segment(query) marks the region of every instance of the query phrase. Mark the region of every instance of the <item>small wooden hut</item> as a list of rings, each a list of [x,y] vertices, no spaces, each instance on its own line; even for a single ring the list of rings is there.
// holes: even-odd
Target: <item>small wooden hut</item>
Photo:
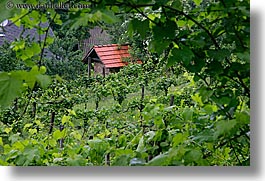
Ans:
[[[83,59],[82,62],[88,64],[88,74],[90,78],[91,72],[91,65],[93,62],[94,66],[94,70],[95,74],[101,74],[104,76],[110,73],[118,72],[121,68],[127,65],[128,65],[128,61],[125,60],[132,60],[132,57],[129,52],[129,45],[108,44],[110,45],[98,45],[94,46],[91,48]],[[142,62],[138,59],[136,62],[141,64]]]

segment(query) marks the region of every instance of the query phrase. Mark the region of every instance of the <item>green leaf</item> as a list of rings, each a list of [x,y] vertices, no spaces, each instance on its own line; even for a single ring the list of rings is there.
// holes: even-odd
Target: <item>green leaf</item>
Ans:
[[[193,110],[189,108],[186,108],[184,109],[182,114],[185,121],[191,121],[193,116]]]
[[[95,22],[96,20],[98,21],[101,17],[101,13],[102,12],[98,11],[94,14],[86,13],[81,13],[80,16],[73,18],[67,21],[72,24],[71,25],[70,31],[75,30],[76,30],[80,27],[85,26],[89,23],[87,22]]]
[[[13,73],[9,73],[1,72],[0,75],[0,106],[5,107],[9,106],[14,99],[20,95],[22,91],[22,87],[23,83],[21,79],[17,78],[15,74]]]
[[[33,160],[39,157],[40,157],[40,153],[38,149],[39,148],[35,148],[33,147],[29,146],[25,148],[24,151],[23,155],[25,156],[27,160],[27,164],[23,163],[26,165],[27,165],[32,162],[33,162]]]
[[[70,135],[74,137],[75,139],[80,140],[81,140],[82,136],[78,131],[73,131]]]
[[[173,145],[171,146],[175,147],[184,142],[187,138],[183,133],[177,133],[174,137],[172,141],[172,142]]]
[[[151,160],[149,161],[147,165],[150,166],[167,166],[169,163],[169,156],[166,154],[162,154],[160,155],[159,155],[155,157]]]
[[[218,110],[217,106],[208,104],[209,105],[205,105],[203,108],[204,112],[208,114],[212,114],[212,113],[217,111]]]
[[[201,4],[202,0],[193,0],[196,5],[199,6]]]
[[[184,65],[188,66],[190,63],[190,62],[194,56],[193,52],[187,47],[183,47],[179,52],[176,53],[178,53],[177,56],[181,58],[180,59],[184,64]]]
[[[148,140],[147,138],[147,142],[151,141],[154,137],[155,135],[155,131],[150,131],[146,133],[145,132],[145,136],[147,136]]]
[[[108,144],[106,141],[98,139],[94,139],[96,140],[89,140],[88,142],[89,146],[97,152],[97,153],[102,154],[107,150],[109,145]]]
[[[22,3],[23,3],[23,0],[11,0],[13,1],[7,0],[1,0],[0,5],[0,10],[1,14],[0,19],[0,23],[5,20],[8,19],[16,14],[20,14],[18,13],[22,10],[20,9],[15,7],[15,4]]]
[[[50,139],[49,141],[49,145],[53,147],[55,147],[57,144],[57,139]]]
[[[177,24],[179,27],[184,27],[187,23],[187,22],[183,20],[179,20],[178,19]]]
[[[3,146],[2,136],[1,138],[0,136],[0,146]]]
[[[191,27],[195,24],[194,21],[188,20],[187,25],[188,23],[189,27]]]
[[[167,65],[165,66],[170,67],[176,64],[177,60],[177,57],[171,54],[168,56],[167,63]],[[175,49],[174,50],[175,52]],[[172,54],[172,51],[171,52]]]
[[[140,138],[141,140],[142,135],[142,131],[138,131],[140,132],[134,136],[131,141],[127,146],[127,147],[130,146],[134,145],[138,145]]]
[[[54,19],[54,23],[60,25],[64,24],[63,23],[61,19],[60,20],[60,15],[58,14],[56,14],[56,17]]]
[[[209,67],[207,71],[208,72],[213,75],[217,75],[223,73],[223,69],[224,69],[221,63],[222,62],[215,61],[211,61],[213,62],[209,63],[208,67]]]
[[[196,149],[192,149],[194,150],[187,151],[184,158],[185,160],[185,162],[189,163],[194,162],[198,163],[199,160],[201,160],[203,155],[201,151]]]
[[[40,54],[38,53],[41,53],[41,49],[39,44],[37,43],[32,43],[31,48],[30,46],[31,51],[35,54],[34,55]]]
[[[149,49],[151,52],[155,52],[159,54],[163,53],[164,50],[170,45],[171,41],[167,40],[161,41],[163,40],[151,40],[149,45]]]
[[[213,131],[211,130],[205,130],[199,133],[199,134],[192,138],[192,140],[196,141],[200,144],[204,142],[209,142],[213,141]]]
[[[157,5],[162,6],[160,5],[168,4],[166,3],[170,0],[157,0],[155,1]],[[146,2],[144,0],[140,0],[140,2],[143,1],[141,2]]]
[[[101,13],[101,17],[102,21],[104,21],[106,23],[111,24],[119,22],[121,20],[116,16],[115,16],[113,12],[108,10],[104,10],[100,11]]]
[[[62,120],[62,124],[67,123],[69,122],[70,118],[70,116],[67,116],[63,115]]]
[[[240,52],[241,53],[236,53],[237,57],[242,60],[246,62],[247,63],[251,62],[250,61],[250,53],[246,51],[242,53]]]
[[[171,42],[171,41],[176,35],[176,31],[177,25],[175,21],[173,21],[167,20],[164,24],[164,26],[159,26],[157,25],[152,27],[153,35],[154,40],[159,41],[161,42],[159,43],[163,43],[160,41],[167,41],[167,40]]]
[[[143,135],[139,141],[139,143],[136,150],[137,152],[141,152],[140,153],[145,151],[144,137]]]
[[[207,55],[215,60],[220,61],[224,61],[225,59],[226,58],[231,55],[230,51],[227,49],[222,49],[218,50],[209,50],[207,51]]]
[[[131,155],[126,154],[122,154],[124,155],[121,155],[117,157],[116,156],[111,165],[114,166],[128,166],[131,158]]]
[[[160,145],[161,147],[165,147],[169,146],[168,142],[161,142]]]
[[[22,52],[21,50],[22,56],[21,54],[21,59],[24,61],[33,57],[34,53],[31,48],[32,47],[26,47]]]
[[[33,128],[35,129],[29,129],[28,132],[32,135],[36,133],[37,133],[37,129]]]
[[[46,23],[48,20],[48,18],[44,15],[41,16],[41,21],[42,23]]]
[[[65,128],[63,131],[57,130],[53,133],[53,138],[56,140],[64,138],[65,134]]]
[[[54,38],[52,37],[47,37],[46,40],[46,44],[49,45],[53,43],[54,42]]]
[[[238,124],[250,124],[250,117],[249,113],[248,113],[244,111],[245,112],[237,112],[236,115],[236,120]]]
[[[85,158],[81,155],[75,155],[74,158],[67,158],[66,161],[67,162],[69,166],[85,166],[87,162]]]
[[[29,87],[29,88],[33,89],[34,86],[36,82],[36,76],[38,73],[38,66],[34,65],[36,66],[33,66],[30,72],[24,72],[23,77],[23,78]]]
[[[235,120],[228,120],[230,121],[224,120],[222,120],[216,123],[216,131],[214,135],[215,138],[219,138],[217,137],[224,135],[229,135],[231,130],[234,128],[237,123],[237,121]]]
[[[30,128],[33,124],[32,123],[29,123],[25,124],[26,125],[22,128],[25,129]]]
[[[182,1],[178,0],[174,0],[171,6],[171,7],[176,9],[180,11],[182,11],[183,8]]]
[[[50,76],[46,75],[38,74],[37,76],[36,74],[36,79],[38,83],[39,83],[42,88],[46,89],[51,83],[52,82]]]
[[[146,33],[148,32],[149,28],[149,21],[147,20],[142,21],[137,19],[133,19],[132,22],[131,20],[128,26],[128,31],[130,32],[128,32],[131,37],[133,36],[133,32],[135,31],[139,33],[142,39],[146,37]]]
[[[182,47],[184,48],[180,49],[173,48],[173,50],[171,50],[171,54],[169,58],[167,63],[167,67],[169,67],[173,65],[177,62],[181,62],[186,66],[190,65],[190,63],[194,56],[193,52],[187,47]]]
[[[17,51],[25,48],[25,41],[23,40],[19,40],[21,41],[15,41],[11,43],[11,46],[14,51]]]
[[[12,147],[21,151],[23,151],[26,145],[22,144],[24,143],[20,141],[15,142],[12,146]]]
[[[4,130],[7,134],[12,131],[12,128],[5,128]]]
[[[134,151],[130,149],[117,149],[116,148],[115,153],[116,156],[127,155],[133,155],[134,153]]]
[[[191,95],[192,100],[196,102],[199,106],[203,106],[203,103],[200,95],[199,94],[199,93],[194,94],[196,95]]]

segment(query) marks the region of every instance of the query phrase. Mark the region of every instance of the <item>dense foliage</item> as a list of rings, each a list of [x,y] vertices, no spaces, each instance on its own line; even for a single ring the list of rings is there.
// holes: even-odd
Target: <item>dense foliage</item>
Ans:
[[[77,77],[78,75],[82,74],[87,70],[87,66],[84,65],[81,61],[84,53],[80,50],[78,49],[79,43],[78,39],[74,36],[72,31],[72,33],[67,33],[64,37],[60,36],[55,36],[53,43],[49,46],[49,50],[51,51],[51,56],[44,59],[43,64],[47,69],[47,74],[50,75],[58,75],[66,79],[73,79]]]
[[[71,27],[69,32],[90,24],[114,24],[126,19],[124,35],[136,45],[134,56],[141,53],[142,65],[130,65],[119,72],[105,77],[97,76],[90,78],[82,74],[78,78],[71,80],[64,80],[57,75],[53,76],[46,75],[45,61],[42,51],[54,42],[54,38],[48,35],[48,28],[39,29],[39,33],[47,36],[41,43],[25,43],[22,39],[12,43],[16,58],[27,66],[25,70],[8,69],[0,72],[0,165],[113,165],[145,165],[149,166],[184,165],[194,166],[199,165],[250,165],[250,112],[249,7],[249,1],[225,0],[218,1],[188,0],[131,0],[127,1],[117,0],[107,1],[81,2],[88,4],[90,8],[78,8],[69,10],[65,23],[60,20],[60,14],[53,9],[33,10],[23,10],[10,19],[18,25],[22,24],[26,27],[33,27],[40,22]],[[140,47],[145,47],[142,53]]]

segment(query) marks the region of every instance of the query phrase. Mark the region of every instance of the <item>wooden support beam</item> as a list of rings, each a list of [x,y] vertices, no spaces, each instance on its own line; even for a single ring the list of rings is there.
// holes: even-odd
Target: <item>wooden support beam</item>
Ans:
[[[105,67],[103,67],[103,76],[105,79]]]
[[[100,62],[102,61],[98,58],[92,58],[93,62]]]
[[[91,75],[91,57],[88,57],[88,76],[90,79]]]

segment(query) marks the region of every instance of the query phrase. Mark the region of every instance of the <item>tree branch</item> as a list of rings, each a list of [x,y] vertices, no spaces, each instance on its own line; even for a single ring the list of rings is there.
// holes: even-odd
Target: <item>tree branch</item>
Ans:
[[[46,42],[48,35],[49,30],[51,26],[51,23],[53,22],[57,15],[57,11],[54,16],[51,21],[51,22],[49,22],[47,29],[45,31],[45,35],[42,50],[41,48],[41,53],[40,58],[38,64],[40,67],[41,65],[41,63],[44,55],[44,51],[46,44]]]
[[[185,17],[193,22],[206,32],[207,34],[210,38],[214,44],[217,49],[220,49],[220,47],[215,38],[209,30],[200,23],[187,14],[182,11],[180,11],[176,9],[169,6],[164,5],[161,7],[164,7],[171,10],[176,12],[181,15],[185,16]]]

